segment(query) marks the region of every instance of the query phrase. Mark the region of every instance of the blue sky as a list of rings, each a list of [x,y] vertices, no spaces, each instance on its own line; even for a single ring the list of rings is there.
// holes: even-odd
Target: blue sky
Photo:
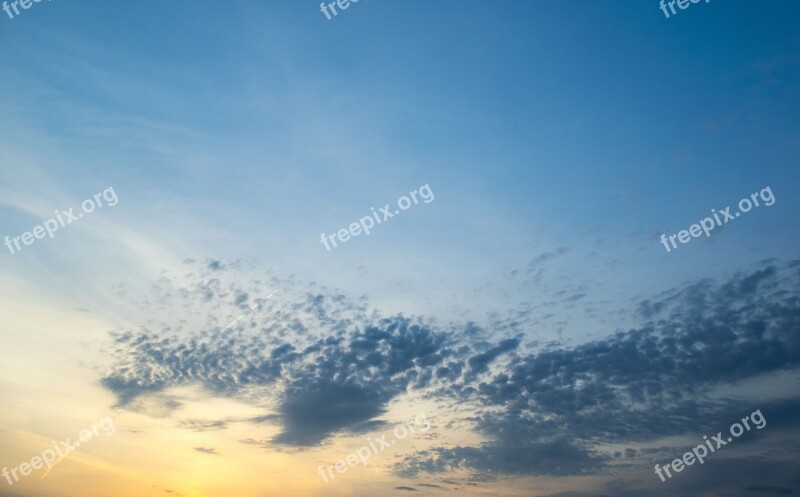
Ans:
[[[18,236],[53,215],[113,185],[120,202],[0,260],[12,314],[18,309],[88,309],[97,331],[83,339],[100,344],[108,329],[137,328],[157,314],[164,324],[181,314],[164,304],[156,311],[153,284],[166,278],[177,288],[185,267],[190,281],[213,274],[208,261],[221,260],[235,275],[230,284],[252,295],[278,290],[301,300],[309,287],[342,294],[384,316],[413,316],[441,330],[463,329],[470,321],[484,329],[483,341],[461,337],[477,351],[518,337],[520,358],[551,343],[573,348],[644,326],[636,307],[710,278],[722,283],[772,267],[791,273],[798,246],[798,147],[800,104],[800,8],[793,2],[714,1],[697,3],[667,19],[655,1],[409,2],[362,0],[328,21],[314,1],[102,2],[56,0],[37,3],[12,20],[0,12],[0,116],[0,235]],[[713,233],[667,253],[657,237],[676,233],[769,185],[776,204],[758,208]],[[436,201],[419,205],[329,252],[320,242],[320,233],[330,234],[427,183]],[[6,345],[39,350],[22,335],[10,333]],[[217,311],[200,304],[192,311],[201,320]],[[106,382],[96,397],[113,392]],[[42,331],[43,344],[55,330]]]

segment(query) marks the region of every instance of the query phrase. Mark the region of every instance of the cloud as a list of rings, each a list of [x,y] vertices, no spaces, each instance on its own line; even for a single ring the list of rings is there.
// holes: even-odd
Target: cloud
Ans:
[[[275,400],[276,411],[253,422],[276,421],[282,429],[273,439],[273,443],[300,446],[315,446],[337,432],[359,433],[383,426],[383,421],[375,419],[384,413],[389,402],[411,388],[425,388],[433,379],[433,371],[449,358],[452,364],[459,355],[447,345],[453,340],[451,334],[435,330],[404,317],[381,318],[374,313],[369,319],[363,315],[363,308],[341,295],[325,291],[291,291],[291,282],[277,282],[287,299],[276,305],[269,301],[270,308],[251,322],[228,330],[215,326],[209,330],[183,336],[145,331],[113,332],[115,364],[101,380],[102,385],[116,394],[119,407],[135,405],[145,399],[168,398],[164,392],[169,388],[192,384],[201,385],[211,394],[259,403]],[[240,286],[225,282],[226,265],[219,264],[213,277],[202,273],[177,290],[166,277],[158,290],[175,299],[206,303],[221,300],[227,308],[236,308],[242,303]],[[209,422],[193,420],[181,423],[183,427],[199,430],[224,428],[228,420]],[[279,386],[276,398],[253,396],[253,388]],[[510,346],[504,343],[495,354]]]
[[[566,253],[569,251],[569,247],[560,247],[553,251],[540,254],[532,259],[529,263],[527,268],[527,272],[530,273],[540,266],[546,262]]]
[[[470,367],[469,376],[470,378],[474,378],[477,374],[485,372],[488,368],[488,365],[504,353],[512,351],[518,348],[520,342],[520,338],[513,338],[504,340],[484,353],[480,353],[472,357],[467,361]]]
[[[756,486],[751,486],[745,487],[745,490],[749,492],[760,493],[772,494],[787,495],[793,493],[792,489],[787,487],[782,487],[763,485],[758,485]]]
[[[542,443],[487,443],[477,447],[436,448],[428,451],[423,451],[394,465],[395,472],[399,475],[410,478],[422,473],[448,473],[465,469],[478,473],[488,480],[487,476],[508,475],[534,475],[571,476],[589,474],[597,471],[608,458],[588,448],[577,445],[565,438]]]
[[[490,481],[504,475],[576,476],[602,473],[618,460],[635,465],[661,454],[663,437],[718,432],[718,421],[751,413],[739,399],[710,394],[720,387],[800,367],[800,303],[797,271],[787,271],[771,263],[767,267],[734,276],[721,283],[701,279],[637,303],[642,321],[637,327],[573,347],[551,346],[531,353],[519,337],[503,339],[473,323],[443,329],[422,318],[383,317],[339,293],[307,287],[292,291],[291,282],[272,280],[269,287],[281,286],[281,302],[270,303],[268,311],[237,327],[222,332],[218,326],[183,336],[144,330],[114,333],[116,362],[101,383],[117,395],[119,405],[133,405],[177,385],[200,384],[212,395],[231,397],[274,409],[261,416],[236,421],[277,424],[280,430],[272,439],[244,441],[255,445],[303,447],[318,446],[334,434],[356,434],[380,428],[390,403],[415,390],[441,402],[452,400],[469,409],[471,426],[485,441],[477,446],[436,446],[406,456],[393,466],[396,473],[410,478],[423,473],[468,472],[475,481]],[[170,290],[172,296],[206,302],[206,288],[213,288],[211,301],[235,311],[242,304],[243,286],[224,282],[227,267],[185,286],[186,292]],[[793,429],[796,394],[788,394],[786,399],[765,401],[760,406],[773,429]],[[231,420],[188,420],[181,425],[191,429],[222,429]],[[248,286],[248,294],[255,302],[267,291]],[[603,447],[610,444],[624,446],[611,451]],[[623,450],[634,443],[638,449]]]
[[[562,476],[601,472],[611,459],[594,449],[608,443],[651,442],[665,436],[702,432],[716,433],[716,422],[744,409],[740,400],[708,396],[716,387],[800,367],[800,300],[796,278],[783,278],[774,266],[745,274],[738,274],[720,285],[705,279],[667,293],[648,306],[660,309],[659,318],[647,321],[638,328],[571,348],[557,348],[516,358],[508,368],[483,381],[455,383],[439,391],[444,395],[454,395],[463,402],[480,404],[473,417],[476,431],[492,440],[477,447],[434,448],[406,458],[394,467],[399,474],[412,477],[422,472],[440,473],[462,468],[484,474],[494,473]],[[763,403],[778,412],[791,412],[794,400]]]
[[[426,386],[432,377],[432,370],[455,353],[444,346],[448,335],[418,325],[403,317],[381,320],[376,326],[354,331],[347,337],[331,336],[319,339],[300,351],[287,343],[272,348],[253,336],[247,339],[244,346],[220,333],[210,333],[202,340],[195,337],[184,340],[148,334],[125,334],[115,338],[126,359],[102,380],[102,385],[117,394],[119,406],[135,405],[140,399],[174,386],[199,383],[216,395],[236,396],[248,387],[270,385],[280,382],[282,386],[275,418],[282,424],[282,431],[273,439],[277,443],[305,446],[318,444],[333,433],[343,431],[357,433],[380,426],[380,422],[372,420],[385,412],[387,403],[414,385]],[[183,425],[195,429],[223,428],[225,423],[219,420],[209,424],[195,421]]]
[[[212,455],[218,455],[218,452],[213,448],[196,447],[195,450],[204,453]]]
[[[533,275],[532,281],[537,284],[541,282],[544,274],[547,263],[567,253],[571,249],[562,246],[550,252],[545,252],[538,255],[529,262],[526,268],[526,275]],[[517,274],[515,272],[511,274]]]
[[[179,427],[189,429],[198,432],[222,430],[228,427],[229,420],[210,420],[191,419],[187,420],[184,420],[179,423]]]

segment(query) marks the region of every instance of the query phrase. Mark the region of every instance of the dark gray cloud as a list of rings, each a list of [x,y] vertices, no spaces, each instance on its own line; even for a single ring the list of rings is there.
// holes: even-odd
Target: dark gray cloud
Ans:
[[[792,489],[788,487],[783,487],[764,485],[754,485],[752,486],[745,487],[745,490],[752,493],[768,494],[789,495],[794,493]]]
[[[507,443],[487,443],[477,447],[439,448],[423,451],[396,464],[394,468],[397,474],[410,478],[422,473],[450,473],[465,469],[482,475],[484,480],[490,480],[499,475],[536,475],[569,476],[589,474],[600,468],[608,458],[587,447],[580,446],[565,438],[539,443]]]
[[[201,385],[212,394],[256,402],[275,401],[275,411],[250,422],[276,422],[282,431],[273,439],[274,443],[302,446],[317,445],[334,433],[360,433],[382,427],[384,422],[376,418],[384,413],[389,402],[411,388],[426,388],[434,379],[434,372],[446,363],[459,376],[471,351],[469,347],[452,348],[453,334],[437,330],[406,317],[381,318],[374,313],[367,318],[363,306],[343,295],[321,290],[314,292],[292,290],[292,281],[277,281],[284,299],[279,303],[270,299],[260,315],[233,328],[216,326],[184,337],[174,333],[143,331],[113,332],[116,365],[101,379],[102,385],[116,394],[119,407],[133,408],[144,399],[168,399],[164,392],[169,388],[191,384]],[[214,275],[203,275],[175,291],[166,277],[159,290],[170,296],[180,295],[198,302],[221,301],[229,308],[239,308],[246,300],[259,301],[260,290],[255,289],[249,294],[235,285],[225,283],[225,265],[213,266]],[[180,426],[196,430],[224,429],[231,420],[186,420]],[[512,340],[472,362],[481,370],[494,357],[519,343]],[[277,398],[253,394],[253,388],[279,386]]]
[[[103,385],[117,394],[120,406],[131,405],[138,396],[160,392],[169,387],[199,382],[215,394],[234,396],[249,386],[270,385],[280,381],[283,387],[275,417],[283,429],[274,442],[301,446],[316,445],[333,433],[346,431],[356,433],[379,427],[381,422],[373,420],[384,412],[389,401],[406,391],[408,387],[425,386],[431,381],[431,372],[447,358],[456,356],[456,352],[445,346],[449,335],[413,323],[404,317],[380,320],[377,326],[355,331],[346,337],[332,336],[318,340],[300,351],[288,343],[272,348],[252,337],[244,342],[232,340],[217,332],[210,333],[202,340],[195,337],[184,340],[147,334],[115,334],[117,346],[123,348],[128,361],[101,380]],[[225,421],[202,422],[197,420],[183,424],[193,429],[225,428]]]
[[[473,378],[478,374],[487,371],[490,364],[501,355],[514,350],[518,348],[520,344],[520,338],[514,338],[501,341],[497,346],[491,348],[486,352],[477,354],[471,357],[468,361],[470,368],[468,378]]]
[[[658,497],[705,495],[728,497],[765,497],[777,495],[800,495],[800,482],[797,477],[797,460],[773,456],[778,445],[797,445],[797,437],[769,443],[766,449],[754,454],[745,454],[736,458],[734,453],[723,457],[710,458],[701,466],[695,465],[685,469],[679,474],[663,483],[655,476],[652,465],[643,470],[643,481],[629,480],[625,481],[613,480],[598,484],[597,493],[604,493],[618,497],[635,497],[643,495]]]
[[[284,287],[298,284],[272,279],[269,285],[243,287],[224,282],[227,268],[221,267],[169,294],[238,312],[246,302],[261,302],[267,290],[280,286],[282,302],[269,301],[259,313],[226,331],[219,324],[188,335],[145,330],[114,332],[116,364],[102,379],[102,384],[117,395],[119,406],[129,406],[178,385],[199,384],[215,395],[236,397],[258,405],[275,405],[266,415],[241,421],[279,424],[280,432],[271,440],[248,439],[245,444],[314,447],[335,433],[360,433],[382,427],[389,403],[414,389],[435,399],[470,407],[467,423],[487,441],[477,446],[436,447],[405,457],[394,465],[396,473],[411,478],[423,473],[470,472],[474,481],[488,481],[506,475],[594,475],[620,464],[636,464],[669,454],[671,448],[648,444],[664,436],[717,432],[721,427],[761,407],[774,430],[795,428],[797,407],[794,398],[749,405],[728,397],[708,395],[716,388],[800,367],[800,276],[796,262],[783,269],[771,264],[758,270],[734,276],[722,283],[702,279],[635,304],[643,321],[633,329],[573,347],[552,345],[535,353],[527,352],[521,337],[503,339],[472,323],[444,330],[420,318],[381,317],[360,300],[326,290],[307,287],[298,292]],[[189,420],[181,423],[189,429],[224,429],[230,420]],[[260,397],[252,388],[279,392],[274,398]],[[603,444],[623,444],[616,454],[602,450]],[[635,443],[645,448],[624,450],[625,444]]]
[[[650,319],[638,328],[568,349],[559,348],[516,358],[507,369],[479,382],[459,381],[438,392],[447,395],[484,406],[473,415],[475,429],[493,441],[478,447],[443,448],[421,452],[398,463],[395,468],[401,474],[412,477],[421,472],[447,472],[457,468],[513,474],[575,475],[601,471],[609,459],[591,448],[606,443],[647,442],[663,436],[705,431],[716,434],[720,418],[746,415],[759,406],[742,405],[740,400],[707,397],[708,392],[720,386],[800,366],[800,302],[796,278],[782,278],[773,266],[737,276],[719,285],[709,280],[698,281],[648,302]],[[797,412],[794,402],[769,404],[778,420],[783,413]]]

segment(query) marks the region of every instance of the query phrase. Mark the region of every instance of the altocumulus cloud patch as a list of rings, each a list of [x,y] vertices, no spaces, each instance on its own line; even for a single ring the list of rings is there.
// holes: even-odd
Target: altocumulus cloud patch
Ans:
[[[634,442],[645,443],[662,437],[711,428],[742,403],[735,400],[707,395],[717,387],[769,373],[794,369],[800,365],[800,307],[797,272],[770,266],[717,284],[706,279],[665,294],[661,300],[640,305],[650,319],[637,328],[569,349],[556,349],[517,358],[507,369],[479,382],[455,382],[437,393],[480,405],[475,421],[475,429],[493,441],[474,447],[446,447],[420,452],[396,464],[395,471],[408,477],[423,472],[445,472],[460,468],[488,474],[575,475],[601,471],[614,456],[596,451],[603,444]],[[774,411],[791,410],[797,398],[778,399],[768,404]]]
[[[724,385],[798,367],[800,359],[800,309],[797,262],[787,266],[769,265],[718,284],[705,279],[665,293],[637,305],[643,319],[639,327],[571,348],[526,352],[523,337],[499,338],[471,323],[445,330],[419,318],[383,317],[341,294],[296,284],[293,291],[281,289],[283,301],[268,304],[262,314],[222,333],[219,326],[183,336],[165,331],[126,331],[114,333],[117,362],[102,379],[103,385],[117,395],[120,407],[130,405],[135,399],[181,385],[200,384],[214,395],[242,398],[251,387],[280,385],[274,410],[253,423],[277,423],[282,429],[269,443],[302,447],[318,445],[335,433],[358,433],[379,427],[390,402],[413,390],[472,406],[472,427],[488,441],[475,446],[435,447],[407,456],[394,465],[395,472],[406,477],[461,469],[487,481],[500,475],[581,475],[602,472],[620,456],[603,449],[605,444],[635,443],[646,444],[665,436],[709,429],[738,405],[735,400],[707,394]],[[242,304],[242,288],[218,282],[210,296],[236,309]],[[170,293],[206,302],[209,287],[207,279]],[[790,397],[767,405],[778,410],[795,401]],[[626,458],[646,460],[648,453],[632,451]],[[226,269],[221,265],[210,269],[215,279]]]

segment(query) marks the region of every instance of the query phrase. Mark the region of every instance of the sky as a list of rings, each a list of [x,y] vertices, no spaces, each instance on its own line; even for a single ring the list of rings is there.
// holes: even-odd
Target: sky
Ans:
[[[800,495],[800,252],[800,175],[796,163],[800,150],[800,6],[791,1],[713,0],[662,9],[657,0],[459,1],[440,2],[361,0],[331,16],[316,2],[291,0],[157,1],[44,0],[0,12],[0,278],[0,469],[0,497],[187,496],[435,496],[572,497]],[[678,471],[673,461],[748,419],[748,430]]]

